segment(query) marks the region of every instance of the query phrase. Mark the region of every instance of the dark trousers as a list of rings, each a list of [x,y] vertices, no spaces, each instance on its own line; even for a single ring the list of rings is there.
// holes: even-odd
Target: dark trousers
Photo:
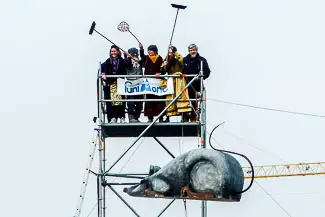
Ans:
[[[197,97],[197,92],[200,92],[200,80],[193,82],[192,85],[190,85],[188,89],[189,97],[191,99],[196,99]],[[196,101],[191,101],[191,105],[192,109],[189,115],[189,119],[192,121],[197,120],[199,119],[198,114],[198,102]]]
[[[158,116],[165,107],[165,102],[145,102],[145,104],[144,115],[151,119],[152,118],[155,116]],[[146,96],[147,99],[163,99],[166,97],[164,96],[159,96],[148,94]]]
[[[143,109],[143,103],[142,101],[140,102],[127,102],[127,110],[129,115],[133,115],[134,118],[137,119],[140,117],[142,109]],[[141,95],[132,95],[134,96],[129,96],[126,98],[131,99],[143,99],[143,96]]]
[[[112,105],[112,102],[106,102],[106,112],[108,121],[109,121],[113,118],[125,118],[125,102],[122,103],[122,105]],[[104,99],[111,99],[110,96],[110,91],[108,87],[104,87]]]

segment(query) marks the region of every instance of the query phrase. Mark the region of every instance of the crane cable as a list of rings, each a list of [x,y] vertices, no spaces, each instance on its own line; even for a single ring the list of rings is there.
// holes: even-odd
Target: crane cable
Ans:
[[[290,215],[290,213],[276,200],[275,199],[267,190],[266,192],[266,190],[263,186],[256,181],[256,184],[262,189],[264,193],[268,195],[275,204],[285,213],[286,213],[287,216],[292,217],[292,215]]]
[[[99,142],[98,131],[99,130],[95,128],[93,133],[92,140],[92,144],[90,147],[88,156],[89,156],[86,169],[84,173],[80,190],[80,192],[76,209],[74,217],[79,217],[81,213],[81,211],[83,204],[87,187],[89,179],[89,176],[91,172],[91,169],[95,153],[97,143]]]
[[[252,163],[248,157],[242,154],[235,152],[224,150],[218,149],[213,146],[211,142],[211,139],[214,131],[221,125],[225,123],[226,122],[223,122],[214,127],[210,134],[209,139],[209,143],[210,147],[216,151],[227,153],[238,155],[242,157],[247,160],[250,165],[252,172],[252,176],[251,181],[247,188],[239,192],[235,192],[235,193],[240,194],[245,192],[250,189],[253,183],[254,179],[254,168]]]
[[[250,143],[246,141],[245,140],[245,139],[239,136],[234,134],[235,133],[225,132],[224,133],[230,136],[235,139],[241,143],[261,152],[268,155],[281,161],[286,164],[289,164],[288,161],[287,161],[283,158],[282,157],[272,153],[268,151],[254,145],[253,145]]]
[[[277,112],[287,113],[291,114],[307,116],[323,118],[325,118],[325,115],[313,114],[312,113],[296,112],[287,110],[271,108],[258,106],[251,105],[238,103],[227,101],[220,100],[211,98],[207,98],[208,101],[212,101],[220,103],[228,104],[233,105],[244,107],[252,108],[256,109],[272,111]]]
[[[125,168],[129,163],[142,144],[144,142],[145,138],[142,138],[142,139],[139,143],[138,145],[132,153],[130,157],[128,159],[123,165],[120,169],[118,173],[122,173]],[[115,182],[118,177],[115,177],[112,182]]]

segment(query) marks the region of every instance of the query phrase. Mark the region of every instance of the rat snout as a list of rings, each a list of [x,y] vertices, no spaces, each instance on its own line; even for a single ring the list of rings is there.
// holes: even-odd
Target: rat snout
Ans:
[[[132,186],[128,188],[124,188],[123,191],[131,196],[143,196],[145,192],[147,186],[147,182],[143,182],[137,185]]]

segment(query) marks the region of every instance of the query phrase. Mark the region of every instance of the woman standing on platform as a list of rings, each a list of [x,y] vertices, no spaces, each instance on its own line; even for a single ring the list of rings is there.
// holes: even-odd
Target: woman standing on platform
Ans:
[[[179,101],[174,103],[167,109],[166,114],[167,117],[165,122],[169,122],[169,117],[182,115],[182,122],[188,122],[188,113],[191,112],[191,108],[188,91],[186,88],[183,92],[183,89],[186,87],[187,83],[184,77],[182,77],[183,63],[183,57],[177,52],[177,48],[171,45],[170,45],[167,59],[164,62],[162,66],[162,71],[168,73],[168,75],[180,75],[180,77],[173,78],[174,94],[167,95],[165,99],[170,100],[165,102],[167,107],[171,101],[180,93],[182,93],[178,99]],[[162,80],[165,81],[167,80]],[[160,82],[163,83],[165,82]]]
[[[101,71],[103,75],[126,75],[125,64],[119,49],[116,45],[112,45],[110,51],[110,56],[101,66]],[[120,123],[125,123],[125,102],[120,102],[117,101],[113,102],[106,102],[106,108],[107,118],[110,123],[117,123],[118,119],[120,119]],[[106,78],[106,80],[104,76],[103,80],[104,84],[103,92],[104,90],[104,99],[119,100],[125,98],[117,94],[117,78]]]
[[[144,69],[144,75],[159,75],[160,73],[160,68],[163,62],[163,61],[162,57],[158,54],[158,49],[156,45],[150,45],[147,50],[148,50],[148,55],[144,55],[144,50],[142,44],[139,44],[140,50],[141,64]],[[148,122],[152,122],[154,117],[154,116],[158,116],[163,110],[165,106],[165,102],[145,102],[145,104],[144,115],[148,117]],[[147,99],[162,99],[163,97],[158,96],[150,94],[146,94]],[[160,123],[164,120],[162,115],[159,119]]]

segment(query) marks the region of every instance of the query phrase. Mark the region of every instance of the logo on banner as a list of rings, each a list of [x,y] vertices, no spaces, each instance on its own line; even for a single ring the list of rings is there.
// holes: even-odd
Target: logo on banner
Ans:
[[[149,84],[148,79],[144,79],[146,80],[140,84],[135,85],[134,86],[132,82],[128,81],[125,82],[125,92],[128,93],[138,93],[145,92],[157,94],[162,94],[166,93],[168,89],[167,88],[163,88],[159,86],[155,85],[150,85],[150,82]]]
[[[121,95],[138,95],[147,94],[160,95],[158,96],[164,95],[173,94],[173,81],[171,80],[167,81],[167,87],[161,87],[160,84],[160,79],[150,78],[143,78],[145,79],[130,80],[118,79],[118,93]]]

